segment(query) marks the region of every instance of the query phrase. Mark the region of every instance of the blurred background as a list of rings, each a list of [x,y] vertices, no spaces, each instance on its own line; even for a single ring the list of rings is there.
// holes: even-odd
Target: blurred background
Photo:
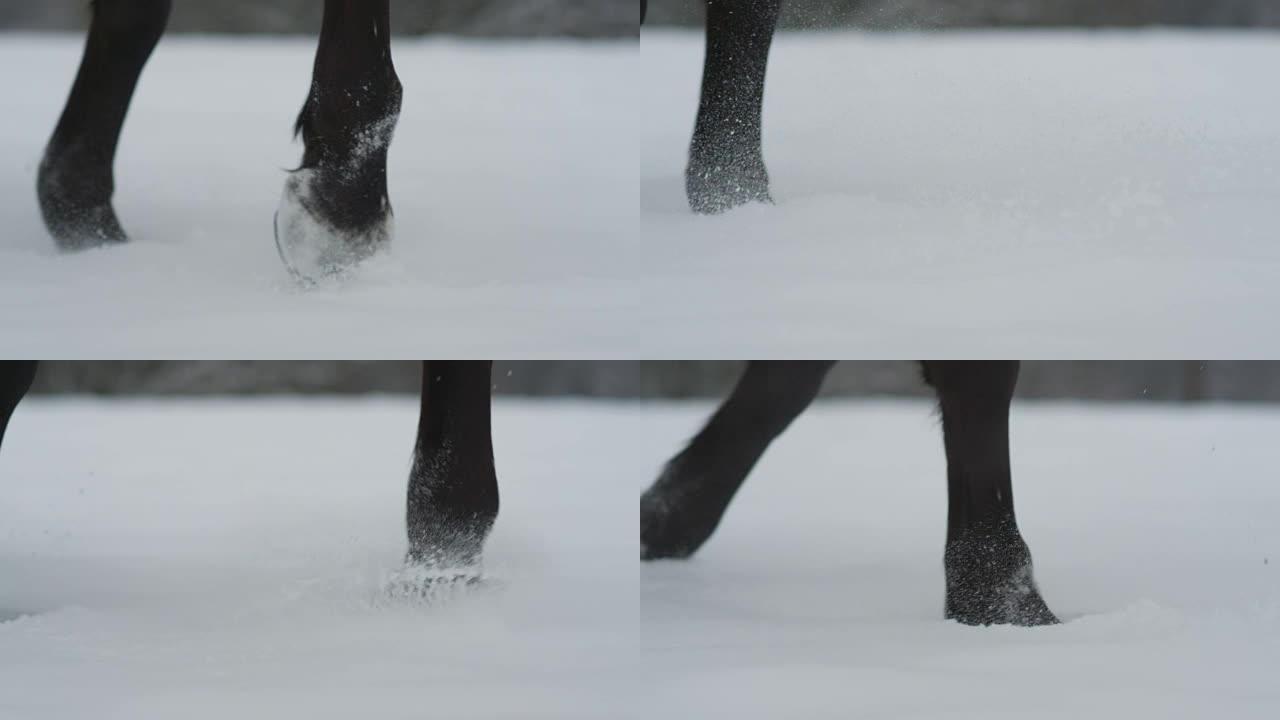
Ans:
[[[168,362],[43,362],[33,393],[48,394],[136,394],[149,395],[418,393],[421,367],[415,362]],[[1023,363],[1018,390],[1019,397],[1137,402],[1280,402],[1280,362],[1192,361],[1063,361]],[[498,394],[524,396],[633,398],[664,398],[719,397],[731,388],[744,363],[728,361],[535,361],[496,363],[493,380]],[[841,363],[832,373],[823,391],[826,396],[929,396],[915,362],[858,361]]]
[[[605,37],[634,37],[638,34],[639,0],[391,0],[393,31],[402,34],[434,33],[488,37],[536,37],[540,36]],[[170,28],[174,32],[231,33],[294,33],[313,34],[318,32],[323,6],[321,0],[174,0]],[[90,0],[0,0],[0,30],[82,30],[87,27]]]
[[[1280,27],[1280,0],[784,0],[783,26],[789,28],[859,27],[889,29],[1009,26],[1072,27],[1143,26]],[[400,35],[433,33],[487,37],[571,36],[576,37],[634,37],[638,31],[639,0],[392,0],[393,27]],[[319,0],[175,0],[171,29],[177,32],[230,33],[315,33],[319,26],[323,3]],[[87,24],[89,0],[0,0],[0,30],[82,30]],[[650,0],[648,24],[697,26],[701,21],[706,0]]]
[[[1165,26],[1236,27],[1280,27],[1280,0],[784,0],[782,26],[788,28],[860,27],[886,29],[1008,26],[1050,27]],[[701,23],[704,0],[650,0],[646,25],[696,25]]]

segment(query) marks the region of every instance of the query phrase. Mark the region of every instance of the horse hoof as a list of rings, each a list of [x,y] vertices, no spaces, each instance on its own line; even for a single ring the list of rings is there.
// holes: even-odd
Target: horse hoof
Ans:
[[[945,617],[964,624],[977,626],[1008,625],[1027,627],[1059,624],[1059,620],[1050,610],[1037,589],[1032,578],[1031,568],[1029,562],[1000,582],[989,580],[964,584],[952,582],[948,588]]]
[[[393,599],[416,602],[435,603],[446,600],[460,593],[485,586],[490,583],[478,565],[446,567],[420,565],[409,565],[394,575],[385,586],[386,594]]]
[[[100,180],[95,182],[84,177],[68,182],[66,178],[75,178],[75,173],[62,170],[47,161],[41,164],[37,185],[38,199],[44,223],[59,249],[65,251],[81,251],[107,245],[124,243],[128,239],[108,199],[89,199],[110,197],[110,190],[103,190]]]
[[[1006,599],[960,609],[952,609],[946,614],[947,619],[954,620],[963,624],[974,626],[1009,625],[1024,627],[1034,627],[1061,624],[1036,592],[1031,595],[1011,601]]]
[[[659,487],[651,488],[642,495],[640,511],[641,561],[671,559],[683,560],[693,555],[710,536],[718,518],[714,511],[698,512],[698,508],[691,509],[681,502],[665,493],[660,479]]]
[[[762,163],[749,163],[741,167],[728,167],[705,163],[691,163],[686,172],[686,194],[691,210],[698,214],[719,214],[750,203],[772,204],[768,175]]]
[[[389,204],[383,199],[383,211],[380,216],[360,227],[348,228],[340,227],[327,219],[315,190],[316,170],[305,169],[292,172],[286,182],[274,223],[276,244],[281,259],[291,275],[302,284],[311,285],[325,280],[345,277],[353,268],[390,244],[394,228],[393,217]]]

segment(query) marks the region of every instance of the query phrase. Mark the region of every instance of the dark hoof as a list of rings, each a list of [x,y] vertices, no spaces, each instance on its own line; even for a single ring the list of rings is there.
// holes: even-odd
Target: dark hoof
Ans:
[[[681,479],[674,462],[641,497],[640,510],[641,559],[646,561],[664,559],[685,559],[697,551],[709,538],[717,526],[727,504],[727,499],[721,502],[721,495],[699,490],[697,485]]]
[[[692,555],[706,538],[699,539],[699,533],[693,532],[687,523],[682,522],[678,512],[673,513],[671,508],[651,490],[645,493],[641,499],[640,533],[641,541],[641,560],[646,561],[665,559],[685,559]]]
[[[771,203],[768,174],[762,163],[736,168],[710,164],[693,163],[686,171],[686,192],[690,208],[697,214],[718,214],[749,203]]]
[[[304,169],[293,172],[286,181],[280,205],[275,217],[275,235],[278,252],[289,273],[302,284],[314,284],[325,280],[345,277],[357,265],[390,245],[394,228],[393,217],[389,204],[383,199],[382,210],[374,219],[354,227],[341,226],[329,219],[334,213],[326,212],[325,204],[315,189],[319,183],[316,170]]]
[[[37,185],[38,198],[44,222],[59,249],[66,251],[77,251],[126,242],[127,238],[110,203],[110,182],[106,181],[105,191],[102,181],[91,181],[82,176],[78,178],[74,172],[54,168],[48,161],[41,165]]]
[[[1059,620],[1050,610],[1034,587],[1005,587],[980,598],[970,598],[962,602],[949,600],[946,618],[968,625],[980,626],[999,625],[1009,625],[1029,627],[1059,624]]]
[[[1014,525],[1005,527],[962,532],[948,544],[945,556],[947,587],[945,617],[970,625],[999,625],[1036,626],[1058,624],[1058,620],[1046,605],[1035,585],[1030,552]]]

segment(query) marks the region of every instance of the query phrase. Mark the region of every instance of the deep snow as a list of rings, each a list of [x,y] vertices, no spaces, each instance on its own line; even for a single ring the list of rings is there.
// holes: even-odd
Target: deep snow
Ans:
[[[494,586],[429,608],[387,600],[379,591],[401,559],[403,496],[417,403],[407,400],[143,401],[31,400],[18,410],[0,461],[0,613],[36,612],[0,625],[0,716],[29,718],[422,717],[1127,717],[1273,717],[1280,706],[1280,485],[1274,481],[1280,413],[1273,409],[1139,407],[1018,403],[1013,418],[1014,469],[1021,523],[1034,552],[1041,589],[1067,625],[1039,630],[963,627],[941,620],[944,467],[935,419],[924,402],[822,402],[771,447],[704,552],[688,563],[638,563],[637,494],[711,410],[710,404],[497,402],[494,441],[504,505],[486,554]]]

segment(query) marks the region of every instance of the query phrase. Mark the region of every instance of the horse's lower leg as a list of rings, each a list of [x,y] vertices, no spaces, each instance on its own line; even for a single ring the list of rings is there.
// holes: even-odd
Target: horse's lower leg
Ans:
[[[0,445],[2,445],[9,421],[18,404],[29,390],[34,380],[38,363],[34,361],[0,361]]]
[[[686,191],[690,207],[697,213],[717,213],[753,201],[770,202],[768,175],[762,158],[761,135],[762,111],[767,60],[782,0],[707,0],[706,51],[700,101],[686,174]]]
[[[307,281],[338,273],[389,244],[393,230],[386,176],[387,155],[400,110],[402,91],[390,54],[389,0],[327,0],[310,92],[295,126],[306,146],[301,165],[287,180],[276,220],[277,243],[282,259],[294,274]]]
[[[1033,578],[1030,552],[1018,529],[1013,506],[1007,418],[1019,368],[1018,362],[925,362],[925,378],[937,391],[941,408],[948,481],[948,527],[945,556],[947,618],[974,625],[1004,624],[1040,625],[1058,622],[1039,594]]]
[[[494,467],[490,423],[491,362],[424,362],[420,419],[408,494],[407,515],[409,562],[449,570],[477,566],[485,539],[498,512],[498,489]]]
[[[60,249],[77,250],[109,243],[124,242],[127,238],[111,205],[114,188],[113,164],[120,132],[140,73],[165,28],[170,10],[170,0],[94,0],[91,24],[82,61],[66,105],[46,149],[38,173],[37,191],[44,222]]]
[[[642,496],[640,510],[642,559],[685,558],[695,552],[713,533],[730,501],[766,448],[813,400],[833,362],[818,361],[812,362],[751,362],[733,392],[685,450],[669,462],[660,477]]]

